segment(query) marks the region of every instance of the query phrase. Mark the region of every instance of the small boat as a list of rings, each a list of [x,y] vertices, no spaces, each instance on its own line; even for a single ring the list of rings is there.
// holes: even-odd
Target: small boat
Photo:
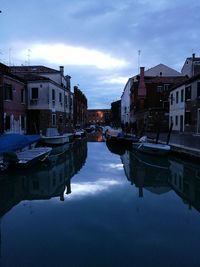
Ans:
[[[122,143],[120,144],[130,145],[134,142],[138,142],[139,140],[139,138],[132,134],[127,134],[122,131],[123,130],[108,129],[105,133],[106,140],[109,142]]]
[[[18,151],[24,149],[28,149],[31,145],[32,147],[34,146],[40,141],[41,137],[40,135],[27,135],[15,133],[8,133],[10,134],[6,134],[0,135],[0,155],[1,157],[3,153],[7,151]]]
[[[144,137],[140,138],[139,142],[136,142],[132,144],[134,150],[135,148],[138,151],[148,154],[156,156],[164,156],[168,155],[171,149],[170,145],[155,143],[153,143],[147,142],[147,140],[146,136],[142,136]]]
[[[5,168],[5,170],[7,166],[7,169],[20,168],[26,168],[31,166],[34,164],[44,162],[48,157],[53,148],[50,147],[36,147],[38,148],[34,148],[19,152],[14,152],[8,151],[3,153],[3,162],[0,164],[3,164]]]
[[[74,133],[74,138],[81,138],[86,136],[86,132],[83,130],[76,130]]]
[[[46,136],[42,136],[41,138],[43,143],[47,145],[53,146],[60,145],[67,143],[72,142],[73,138],[73,134],[71,133],[59,134],[57,128],[49,128],[48,127]]]

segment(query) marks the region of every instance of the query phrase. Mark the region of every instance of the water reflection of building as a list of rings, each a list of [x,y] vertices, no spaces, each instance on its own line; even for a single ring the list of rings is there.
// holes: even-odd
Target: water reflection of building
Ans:
[[[17,174],[13,173],[9,173],[1,176],[0,183],[0,217],[4,214],[14,206],[23,200],[49,199],[53,197],[60,197],[60,200],[64,200],[64,193],[68,194],[71,193],[71,187],[70,182],[72,177],[81,169],[85,162],[87,157],[87,144],[86,140],[80,140],[71,146],[67,148],[64,152],[53,153],[50,157],[49,164],[47,165],[40,166],[36,169],[29,171],[28,170]]]
[[[123,155],[121,157],[127,179],[139,189],[139,197],[143,197],[143,188],[152,192],[156,194],[161,194],[169,191],[170,187],[168,184],[168,179],[169,173],[168,162],[163,162],[159,158],[155,158],[148,155],[143,155],[143,154],[131,151],[125,151],[127,152]]]
[[[131,151],[126,151],[121,157],[122,162],[124,166],[124,170],[128,180],[133,184],[139,189],[139,197],[143,197],[143,188],[155,194],[162,194],[172,189],[183,199],[184,203],[188,204],[189,208],[193,207],[199,211],[200,211],[200,165],[189,162],[183,161],[173,158],[168,159],[164,158],[159,158],[146,155],[136,152]]]
[[[189,162],[186,162],[175,159],[171,160],[170,161],[170,167],[171,175],[169,178],[169,182],[174,191],[182,198],[185,203],[188,203],[189,207],[189,208],[194,207],[199,211],[200,211],[200,167],[198,164],[194,164]]]
[[[104,142],[105,141],[103,137],[103,135],[101,131],[96,131],[98,132],[91,133],[87,135],[87,140],[90,142]]]

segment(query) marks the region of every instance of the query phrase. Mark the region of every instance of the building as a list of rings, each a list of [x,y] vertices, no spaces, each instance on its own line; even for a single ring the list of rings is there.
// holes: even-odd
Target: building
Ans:
[[[26,133],[26,90],[25,84],[22,79],[12,74],[10,68],[4,64],[0,63],[0,133]]]
[[[126,123],[130,123],[130,104],[131,106],[130,99],[131,90],[134,80],[133,76],[132,78],[129,78],[124,88],[121,98],[121,123],[126,124]]]
[[[173,123],[173,131],[200,134],[200,74],[196,75],[186,80],[183,84],[178,85],[171,90],[169,98],[170,100],[170,119]]]
[[[111,110],[109,109],[88,109],[87,114],[87,121],[89,125],[93,124],[102,125],[109,125],[111,121]]]
[[[131,88],[130,101],[130,123],[137,124],[137,128],[141,134],[144,130],[149,131],[157,131],[158,129],[161,131],[168,131],[169,119],[169,91],[170,87],[176,84],[181,82],[186,79],[182,74],[174,70],[163,64],[160,64],[146,71],[145,72],[144,67],[140,67],[140,74],[135,77]]]
[[[73,107],[74,111],[73,112],[74,122],[74,126],[76,127],[80,127],[82,128],[86,126],[87,122],[87,99],[85,95],[83,93],[78,87],[79,86],[74,86],[74,100]]]
[[[112,102],[111,105],[111,121],[113,126],[120,127],[121,125],[121,100],[117,100],[119,101]]]
[[[46,133],[46,129],[54,127],[58,128],[58,132],[64,132],[72,130],[71,124],[73,120],[73,110],[72,112],[73,104],[71,91],[70,78],[72,78],[68,75],[64,76],[64,67],[61,65],[59,70],[52,69],[44,66],[14,66],[16,67],[11,67],[12,73],[22,78],[26,81],[27,87],[27,127],[28,133]]]
[[[186,58],[186,59],[182,68],[181,72],[183,75],[187,75],[190,79],[193,76],[195,76],[199,74],[200,74],[200,57],[195,57],[195,52],[194,54],[193,52],[192,57],[190,57]]]

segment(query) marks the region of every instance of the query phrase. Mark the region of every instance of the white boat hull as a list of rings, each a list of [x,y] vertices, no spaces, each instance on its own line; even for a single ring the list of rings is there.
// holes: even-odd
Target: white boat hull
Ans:
[[[169,145],[159,144],[150,143],[146,142],[142,143],[138,142],[139,143],[133,143],[133,148],[136,149],[136,150],[144,153],[153,155],[158,156],[163,156],[168,155],[171,149]]]
[[[42,139],[42,140],[45,144],[52,145],[59,145],[64,144],[69,142],[69,137],[67,135],[63,135],[61,136],[53,136],[47,137],[43,136]]]

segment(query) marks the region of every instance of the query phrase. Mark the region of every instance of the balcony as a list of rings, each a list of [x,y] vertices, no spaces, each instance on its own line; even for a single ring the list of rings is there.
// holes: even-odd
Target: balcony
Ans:
[[[38,103],[38,99],[30,99],[30,105],[37,105]]]

